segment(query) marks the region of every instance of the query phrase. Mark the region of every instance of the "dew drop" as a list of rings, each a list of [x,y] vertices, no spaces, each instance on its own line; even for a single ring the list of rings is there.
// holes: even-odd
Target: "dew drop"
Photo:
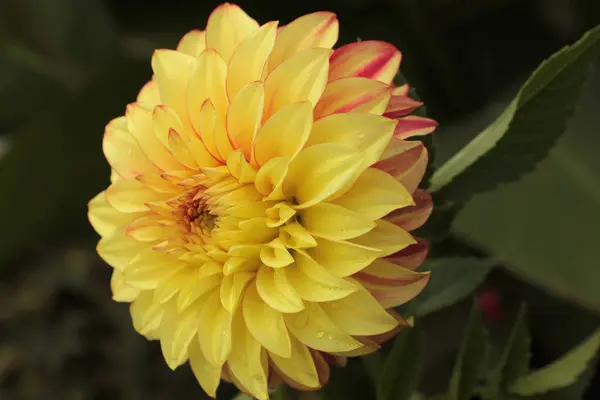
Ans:
[[[319,331],[316,333],[316,337],[319,338],[323,338],[325,336],[325,332],[323,331]]]

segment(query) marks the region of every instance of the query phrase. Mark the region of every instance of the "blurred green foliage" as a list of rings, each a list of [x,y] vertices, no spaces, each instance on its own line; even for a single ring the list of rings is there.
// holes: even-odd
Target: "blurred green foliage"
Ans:
[[[417,328],[404,330],[380,352],[332,370],[330,383],[321,393],[303,394],[282,391],[273,398],[332,399],[365,398],[412,400],[429,398],[451,400],[533,398],[543,400],[573,400],[600,397],[600,380],[594,369],[599,344],[600,284],[596,227],[600,225],[600,177],[598,119],[600,73],[586,78],[600,51],[600,32],[597,28],[571,47],[560,49],[600,22],[600,7],[595,0],[492,0],[328,0],[281,3],[273,0],[246,0],[238,3],[261,22],[278,18],[283,24],[302,14],[323,9],[336,11],[341,21],[341,44],[361,38],[392,41],[404,52],[402,73],[427,104],[427,115],[442,122],[438,133],[424,140],[435,160],[428,171],[437,208],[430,223],[418,232],[432,241],[431,259],[421,268],[433,271],[429,287],[402,311],[417,318]],[[0,5],[0,214],[4,229],[0,230],[0,399],[144,399],[205,398],[187,367],[171,373],[154,343],[148,343],[133,331],[126,306],[111,302],[108,278],[111,270],[95,257],[92,231],[85,216],[87,201],[108,183],[108,168],[100,151],[104,124],[121,113],[151,74],[149,59],[153,48],[174,46],[184,31],[202,27],[216,2],[183,1],[161,2],[106,0],[3,0]],[[237,390],[222,384],[218,398],[232,398]]]

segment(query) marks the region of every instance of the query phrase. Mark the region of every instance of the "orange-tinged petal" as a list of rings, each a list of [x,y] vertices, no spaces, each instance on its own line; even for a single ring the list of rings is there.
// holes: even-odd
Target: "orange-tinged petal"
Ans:
[[[186,115],[185,92],[188,81],[196,65],[196,59],[190,55],[174,50],[161,49],[155,51],[152,57],[152,68],[154,72],[154,80],[156,81],[161,98],[162,103],[174,109],[182,118]]]
[[[311,258],[308,254],[302,251],[297,251],[295,257],[296,263],[285,270],[289,281],[303,300],[315,302],[325,302],[340,299],[354,292],[358,288],[353,283],[343,278],[338,277],[330,272]]]
[[[364,154],[364,166],[366,167],[371,165],[378,161],[391,140],[397,121],[371,114],[348,113],[346,114],[336,114],[327,116],[316,121],[313,126],[308,143],[309,146],[324,143],[337,143],[353,147],[360,151]]]
[[[271,117],[257,133],[253,149],[253,159],[258,165],[262,165],[271,159],[277,157],[288,157],[292,158],[298,154],[305,144],[311,131],[313,119],[312,108],[310,102],[300,102],[287,105],[281,109]]]
[[[416,272],[393,263],[384,259],[378,259],[354,276],[360,279],[361,281],[390,286],[401,286],[414,283],[423,279],[427,273]]]
[[[428,153],[426,148],[421,142],[415,141],[406,141],[393,138],[388,147],[382,156],[380,161],[373,165],[375,167],[389,174],[401,182],[411,194],[417,189],[417,188],[423,177],[427,167],[428,159]]]
[[[246,289],[242,306],[243,315],[245,323],[249,331],[255,339],[271,353],[287,359],[292,355],[292,350],[290,338],[282,314],[269,306],[262,300],[256,288],[256,284],[253,281]]]
[[[384,220],[377,220],[375,228],[367,233],[357,238],[351,240],[353,243],[381,250],[384,253],[380,256],[387,256],[403,249],[412,244],[416,243],[415,239],[405,230],[391,223]]]
[[[327,86],[322,96],[315,107],[315,118],[319,118],[328,115],[338,113],[369,113],[380,115],[385,111],[390,100],[391,90],[390,86],[382,82],[362,77],[349,77],[330,82]]]
[[[232,328],[233,336],[231,353],[227,361],[230,373],[247,389],[250,394],[259,399],[268,399],[267,382],[268,373],[264,367],[262,359],[266,356],[265,352],[259,342],[251,335],[246,326],[241,311],[234,316]]]
[[[387,332],[395,328],[399,324],[397,320],[388,313],[367,290],[360,288],[351,294],[341,299],[325,303],[321,305],[324,310],[334,323],[350,335],[362,335],[366,336],[379,334]]]
[[[412,194],[416,205],[403,208],[394,212],[385,219],[395,224],[407,231],[412,231],[422,226],[427,220],[431,214],[433,209],[433,204],[431,195],[426,190],[418,189]]]
[[[414,204],[411,194],[407,191],[405,187],[390,175],[376,168],[367,168],[361,175],[349,191],[342,196],[333,201],[333,203],[344,207],[372,220],[381,218],[393,211],[401,208],[410,206]]]
[[[240,88],[252,82],[261,80],[268,59],[275,42],[275,38],[277,34],[277,22],[269,22],[247,37],[237,48],[229,61],[227,81],[227,92],[230,99],[233,98]]]
[[[103,151],[108,162],[121,178],[131,178],[143,173],[159,173],[161,170],[153,164],[144,152],[136,139],[128,130],[125,117],[120,117],[111,121],[106,127],[103,142]]]
[[[269,74],[265,81],[265,113],[262,120],[267,119],[285,106],[297,102],[309,101],[314,108],[326,87],[329,67],[329,57],[332,50],[320,48],[315,48],[300,52],[283,62]]]
[[[210,363],[205,357],[199,345],[196,341],[192,341],[189,347],[189,355],[190,365],[194,375],[206,393],[215,399],[216,395],[216,391],[219,385],[220,381],[222,366],[220,365],[216,366]]]
[[[258,271],[256,282],[256,287],[259,294],[263,301],[277,311],[285,313],[294,313],[304,309],[304,304],[301,298],[289,281],[286,276],[285,269],[275,269],[265,266],[261,266]]]
[[[106,200],[106,195],[104,191],[94,197],[88,204],[88,217],[92,225],[98,234],[102,237],[108,236],[113,233],[116,229],[132,220],[140,214],[123,213],[110,206]]]
[[[360,152],[346,145],[331,143],[324,143],[302,150],[290,164],[283,185],[283,190],[286,195],[295,199],[297,208],[301,209],[309,207],[336,195],[339,191],[357,178],[364,159]]]
[[[216,50],[208,48],[197,59],[195,68],[191,74],[187,87],[187,96],[182,97],[187,100],[187,112],[189,115],[190,121],[196,132],[202,136],[202,122],[200,110],[206,100],[210,100],[222,121],[225,121],[226,114],[229,103],[226,92],[227,63]]]
[[[239,6],[227,3],[223,3],[213,11],[209,17],[206,29],[206,44],[207,48],[214,49],[227,61],[229,60],[240,43],[247,37],[259,28],[259,24],[253,19],[248,16]]]
[[[337,352],[350,351],[362,347],[362,344],[347,334],[330,319],[318,303],[307,302],[304,310],[293,314],[285,314],[284,317],[287,327],[294,336],[304,344],[314,349],[329,352]]]
[[[316,12],[298,18],[279,30],[274,47],[269,60],[269,71],[273,70],[280,64],[294,55],[305,50],[318,47],[323,48],[332,48],[337,41],[339,32],[339,24],[335,14],[328,12]]]
[[[189,55],[194,57],[198,57],[206,48],[206,43],[205,32],[200,30],[192,30],[184,35],[179,42],[177,47],[177,51],[182,52]]]
[[[377,258],[381,256],[382,251],[375,248],[368,247],[345,241],[332,241],[317,238],[317,246],[313,248],[308,249],[308,252],[315,261],[336,275],[342,277],[351,275],[361,270],[371,263]]]
[[[305,387],[312,388],[316,388],[320,387],[319,375],[315,366],[313,358],[308,348],[292,335],[290,343],[290,351],[288,356],[284,357],[278,354],[269,351],[269,355],[275,369],[284,380],[289,384],[293,384],[296,382]]]
[[[414,100],[407,96],[407,92],[405,87],[399,87],[392,90],[392,95],[385,111],[384,116],[391,118],[397,118],[402,117],[411,113],[417,108],[423,105],[423,103],[419,101]]]
[[[362,41],[345,45],[337,49],[331,57],[330,62],[331,66],[330,68],[329,81],[352,76],[373,79],[389,84],[393,79],[397,73],[401,60],[401,54],[392,44],[379,41]]]
[[[215,290],[205,301],[200,312],[198,320],[198,338],[202,352],[210,365],[218,366],[223,364],[228,357],[231,350],[231,334],[232,314],[222,307],[219,290]]]
[[[240,89],[233,98],[227,114],[227,131],[229,139],[234,149],[242,149],[244,155],[246,160],[250,160],[253,141],[260,126],[262,119],[264,104],[264,86],[262,82],[251,82]]]
[[[338,205],[330,203],[320,203],[300,211],[299,216],[302,224],[311,235],[331,240],[344,240],[354,238],[366,233],[375,227],[375,224],[369,219],[360,214]]]

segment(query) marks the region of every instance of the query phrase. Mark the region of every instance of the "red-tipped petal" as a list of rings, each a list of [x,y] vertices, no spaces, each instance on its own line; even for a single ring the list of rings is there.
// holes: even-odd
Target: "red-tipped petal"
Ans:
[[[390,98],[390,86],[382,82],[360,77],[351,77],[337,80],[328,84],[324,92],[316,106],[314,111],[315,119],[328,115],[337,113],[360,112],[365,113],[382,114],[386,108]]]
[[[406,248],[387,257],[384,259],[386,260],[410,270],[415,270],[424,262],[427,257],[429,249],[429,242],[426,240],[415,236],[416,243],[407,247]]]
[[[383,155],[381,160],[374,164],[373,166],[386,172],[394,177],[402,183],[411,194],[415,191],[422,179],[426,169],[428,160],[428,155],[427,150],[421,142],[415,141],[406,141],[393,138]]]
[[[390,118],[397,118],[405,116],[413,112],[417,108],[423,105],[423,103],[415,100],[403,94],[401,95],[394,94],[398,88],[393,92],[390,100],[384,114],[383,115]]]
[[[399,119],[393,136],[400,139],[405,139],[414,136],[423,136],[432,133],[439,124],[435,121],[428,118],[416,116],[408,116]]]
[[[385,219],[399,226],[407,231],[412,231],[422,226],[427,220],[432,213],[433,203],[431,195],[425,190],[421,189],[417,189],[412,195],[416,205],[403,208],[395,211],[388,215]]]
[[[397,48],[390,43],[379,41],[363,41],[349,44],[341,47],[334,52],[330,59],[330,67],[329,80],[330,82],[341,78],[353,76],[374,79],[389,84],[397,73],[401,60],[401,54]]]

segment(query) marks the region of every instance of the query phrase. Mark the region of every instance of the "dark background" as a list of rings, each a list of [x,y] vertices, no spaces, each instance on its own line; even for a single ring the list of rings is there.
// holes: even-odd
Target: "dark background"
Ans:
[[[191,29],[202,28],[217,2],[194,0],[161,1],[121,0],[0,0],[0,249],[0,399],[203,399],[203,394],[186,365],[172,373],[163,361],[158,344],[148,343],[133,331],[126,305],[113,303],[108,285],[110,270],[93,252],[96,238],[85,216],[87,201],[108,184],[108,170],[100,151],[104,125],[134,99],[137,89],[151,76],[150,57],[154,47],[174,47],[179,37]],[[283,24],[305,13],[323,10],[335,11],[340,21],[340,45],[361,38],[391,41],[403,52],[402,71],[426,103],[428,115],[441,123],[437,136],[439,163],[492,120],[541,61],[600,22],[600,2],[593,0],[312,0],[295,1],[251,0],[237,3],[261,23],[277,19]],[[571,348],[598,324],[598,316],[573,302],[562,301],[500,269],[492,274],[480,290],[493,290],[500,297],[503,321],[488,321],[495,336],[504,337],[519,301],[530,302],[535,366],[544,365]],[[468,306],[468,300],[448,310],[424,318],[428,338],[427,355],[422,391],[436,394],[445,389]],[[588,117],[578,117],[581,124],[588,123],[600,103],[598,79],[595,75],[584,98]],[[586,381],[569,391],[557,392],[543,399],[577,399]],[[590,386],[586,399],[600,399],[598,377]],[[236,392],[229,387],[222,387],[223,399]],[[572,273],[584,273],[576,264]],[[598,260],[587,260],[597,269]],[[587,134],[598,134],[587,126]]]

